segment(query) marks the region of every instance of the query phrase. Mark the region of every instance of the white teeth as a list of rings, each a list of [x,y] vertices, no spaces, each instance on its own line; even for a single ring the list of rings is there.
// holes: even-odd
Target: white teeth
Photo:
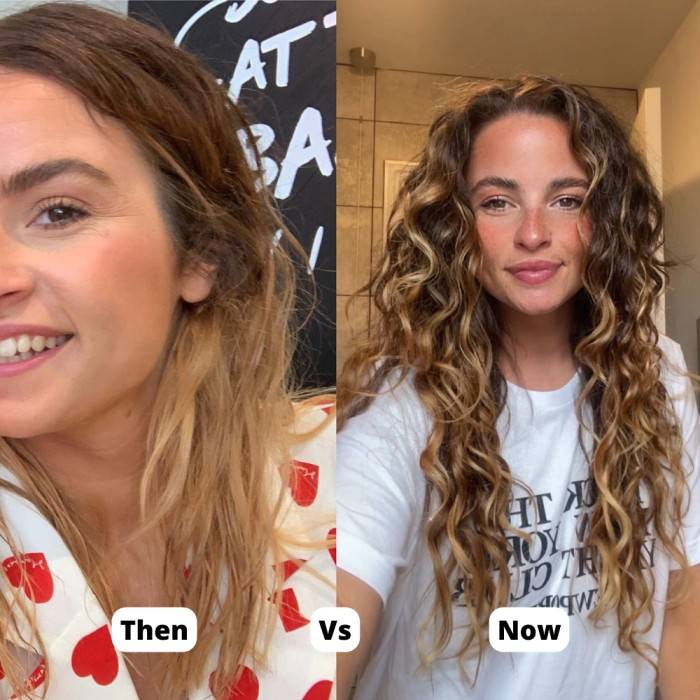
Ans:
[[[26,334],[22,334],[24,335],[20,335],[17,341],[17,350],[20,354],[28,352],[31,348],[31,338]]]
[[[17,350],[17,341],[13,338],[7,338],[0,341],[0,356],[5,357],[10,357],[16,354]]]
[[[37,336],[30,336],[26,333],[13,338],[6,338],[0,341],[0,363],[7,361],[27,359],[47,349],[51,349],[55,347],[63,345],[68,339],[69,335],[62,335],[54,337]]]

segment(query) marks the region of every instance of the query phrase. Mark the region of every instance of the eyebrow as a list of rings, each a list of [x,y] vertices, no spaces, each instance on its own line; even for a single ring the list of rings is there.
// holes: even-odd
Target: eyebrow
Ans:
[[[496,176],[490,176],[481,179],[475,183],[473,187],[469,191],[471,195],[479,189],[484,187],[493,186],[513,191],[517,191],[519,187],[518,183],[514,180]],[[588,181],[580,178],[565,177],[555,179],[551,181],[548,187],[548,191],[556,191],[561,189],[579,187],[587,189],[589,185]]]
[[[501,177],[493,176],[480,179],[470,189],[470,194],[471,194],[484,187],[492,186],[514,191],[519,188],[517,182],[513,180]]]
[[[85,176],[102,184],[114,186],[115,184],[111,177],[105,172],[85,161],[73,158],[62,158],[31,165],[12,174],[7,180],[0,183],[0,193],[4,196],[8,196],[26,191],[63,174],[75,174]]]

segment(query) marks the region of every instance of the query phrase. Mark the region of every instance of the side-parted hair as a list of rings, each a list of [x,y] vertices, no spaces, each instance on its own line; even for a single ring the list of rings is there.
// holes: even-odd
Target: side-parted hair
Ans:
[[[587,455],[595,496],[586,543],[593,552],[600,597],[589,617],[596,622],[611,612],[619,623],[618,644],[623,651],[636,651],[656,666],[656,653],[639,639],[653,624],[654,581],[643,545],[646,532],[652,527],[659,543],[686,572],[687,562],[679,537],[687,481],[682,464],[682,438],[679,422],[660,376],[662,357],[653,313],[668,280],[667,264],[661,260],[663,207],[646,167],[615,117],[585,90],[548,77],[527,76],[511,81],[481,81],[458,90],[453,103],[434,120],[418,165],[408,174],[392,209],[385,250],[364,291],[371,294],[374,306],[369,336],[347,360],[338,383],[339,431],[348,419],[366,410],[387,380],[394,386],[412,375],[421,402],[432,419],[432,431],[419,460],[435,507],[425,528],[435,576],[435,601],[427,624],[435,634],[434,647],[422,657],[428,665],[444,651],[453,633],[450,580],[458,575],[465,579],[464,599],[471,622],[457,653],[461,664],[475,651],[482,657],[490,611],[510,603],[509,550],[507,536],[516,531],[506,517],[515,481],[502,453],[496,421],[506,405],[507,385],[497,363],[505,332],[479,279],[483,261],[469,199],[467,168],[475,138],[486,125],[507,115],[522,113],[552,117],[568,126],[570,149],[591,181],[580,212],[591,219],[593,233],[585,255],[581,289],[574,298],[575,320],[569,343],[586,382],[576,403],[581,447]],[[593,425],[585,424],[583,405],[592,407]],[[640,492],[649,493],[649,508],[642,507]],[[590,434],[592,449],[585,448],[583,432]]]
[[[294,390],[289,371],[293,346],[294,264],[274,235],[282,229],[288,247],[303,256],[303,250],[286,231],[266,189],[257,186],[238,137],[241,130],[255,143],[244,117],[207,69],[192,55],[176,47],[164,32],[118,14],[79,4],[49,3],[0,19],[0,69],[25,72],[49,79],[82,98],[88,113],[119,122],[154,169],[162,211],[171,233],[179,271],[200,262],[214,270],[213,290],[199,305],[180,301],[174,318],[148,434],[145,469],[140,490],[144,528],[160,528],[166,541],[164,576],[169,605],[190,607],[200,619],[197,645],[187,654],[171,654],[163,662],[162,698],[177,698],[203,681],[211,651],[220,643],[222,649],[214,678],[216,698],[232,683],[245,656],[263,663],[271,627],[268,578],[270,550],[278,561],[284,556],[284,537],[277,527],[282,495],[272,493],[272,470],[283,463],[296,436],[292,435]],[[47,470],[18,439],[0,438],[0,459],[24,484],[22,494],[35,504],[63,538],[108,616],[122,603],[104,575],[102,533],[89,532]],[[21,688],[25,678],[1,630],[16,629],[19,600],[8,602],[0,595],[0,664],[14,687]],[[0,513],[0,535],[14,545]],[[39,636],[37,652],[43,656],[45,650]],[[13,485],[2,481],[1,487],[16,491]]]

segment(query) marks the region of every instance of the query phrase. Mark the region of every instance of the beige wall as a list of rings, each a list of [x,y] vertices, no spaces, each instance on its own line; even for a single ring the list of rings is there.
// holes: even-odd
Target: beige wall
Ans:
[[[700,250],[700,3],[696,2],[688,15],[646,76],[641,87],[660,87],[663,161],[663,186],[666,211],[666,257],[684,261],[672,271],[666,306],[667,334],[681,343],[689,369],[698,372],[698,347],[696,322],[700,315],[700,273],[698,269]]]
[[[434,114],[448,89],[468,79],[458,77],[415,72],[379,69],[364,75],[348,65],[337,65],[337,266],[337,366],[340,371],[354,338],[366,332],[370,311],[369,297],[363,296],[346,309],[349,296],[367,283],[371,266],[381,251],[383,238],[384,160],[414,161],[422,147]],[[637,96],[635,90],[606,88],[590,88],[630,129],[637,111]]]
[[[21,11],[30,7],[48,1],[46,0],[0,0],[0,16],[8,15]],[[127,8],[128,0],[73,0],[75,1],[94,5],[115,11],[127,15],[128,6]]]

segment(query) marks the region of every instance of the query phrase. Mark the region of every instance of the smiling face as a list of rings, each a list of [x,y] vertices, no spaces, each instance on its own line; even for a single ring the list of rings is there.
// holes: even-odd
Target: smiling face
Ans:
[[[565,124],[551,117],[518,112],[487,124],[475,139],[467,172],[470,200],[484,261],[481,281],[485,289],[497,300],[499,313],[506,318],[516,315],[540,316],[550,314],[559,316],[581,286],[581,270],[586,244],[590,240],[591,224],[585,216],[580,216],[580,209],[588,184],[586,173],[574,158],[569,145],[569,132]]]
[[[73,430],[108,412],[141,410],[152,400],[161,359],[179,297],[195,303],[207,296],[211,286],[204,276],[192,273],[178,275],[171,236],[158,205],[156,176],[126,130],[114,121],[98,118],[95,124],[80,98],[55,83],[30,74],[0,70],[0,244],[0,339],[12,325],[40,326],[73,336],[61,347],[26,364],[0,364],[0,432],[1,436],[24,438]]]

